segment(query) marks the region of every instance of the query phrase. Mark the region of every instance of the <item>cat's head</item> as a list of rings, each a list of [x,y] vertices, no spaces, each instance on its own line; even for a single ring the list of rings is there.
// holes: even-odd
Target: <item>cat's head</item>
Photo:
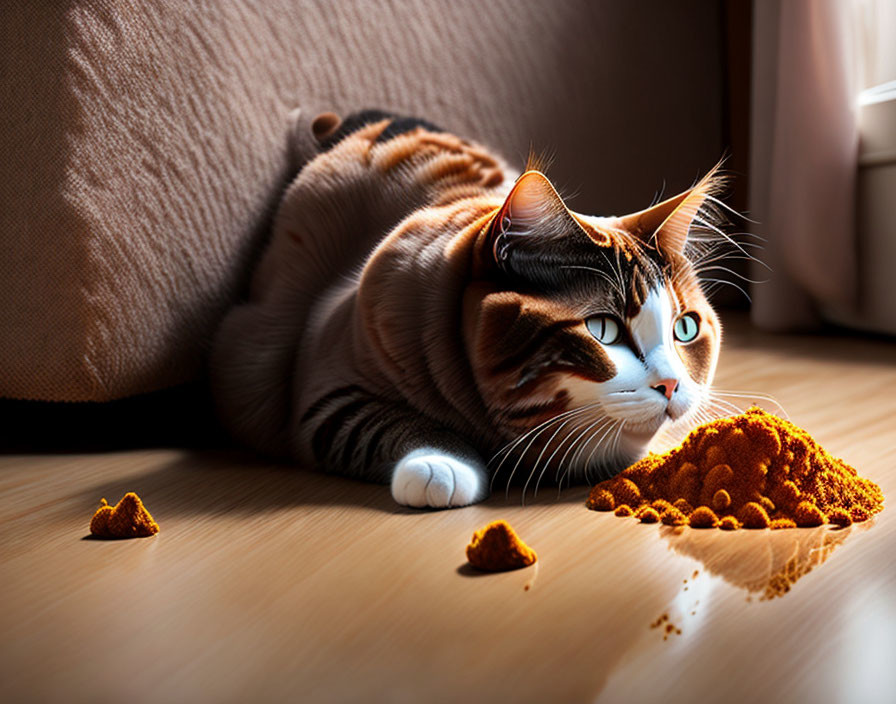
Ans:
[[[699,407],[713,378],[721,340],[720,323],[701,288],[692,260],[695,242],[688,242],[692,228],[712,229],[712,195],[719,182],[714,171],[688,191],[630,216],[594,217],[571,212],[544,174],[531,169],[522,175],[479,238],[476,254],[483,264],[478,282],[468,290],[465,301],[466,342],[481,396],[505,438],[526,436],[524,442],[570,465],[574,474],[589,468],[620,469],[644,453],[648,442],[665,423],[683,418]]]

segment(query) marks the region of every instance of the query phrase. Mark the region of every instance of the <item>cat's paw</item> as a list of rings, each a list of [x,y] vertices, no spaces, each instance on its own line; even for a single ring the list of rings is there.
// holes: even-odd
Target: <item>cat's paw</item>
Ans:
[[[436,450],[415,450],[404,457],[396,464],[391,483],[392,495],[395,501],[403,505],[415,507],[447,508],[465,506],[485,499],[488,494],[488,481],[485,469]]]

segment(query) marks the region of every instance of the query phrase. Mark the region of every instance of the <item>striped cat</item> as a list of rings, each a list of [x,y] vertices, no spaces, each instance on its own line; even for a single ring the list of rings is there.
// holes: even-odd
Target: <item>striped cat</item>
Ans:
[[[659,427],[699,407],[714,373],[721,335],[719,321],[703,294],[689,256],[693,255],[692,227],[713,230],[713,194],[719,183],[715,170],[687,192],[625,217],[593,217],[570,211],[545,175],[534,167],[519,175],[488,150],[421,121],[369,111],[342,120],[328,112],[304,127],[318,153],[300,172],[282,198],[270,243],[253,277],[249,300],[226,316],[213,344],[211,377],[221,416],[235,437],[263,452],[368,481],[390,483],[394,500],[408,506],[442,508],[469,505],[489,495],[490,467],[509,482],[516,474],[530,483],[591,480],[617,472],[642,455]]]

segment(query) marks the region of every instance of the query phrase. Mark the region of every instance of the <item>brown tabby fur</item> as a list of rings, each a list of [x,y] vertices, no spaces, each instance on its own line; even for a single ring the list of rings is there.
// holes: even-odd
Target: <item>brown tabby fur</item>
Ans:
[[[211,378],[223,420],[238,439],[262,451],[326,469],[375,481],[389,481],[394,463],[417,446],[439,447],[475,463],[533,427],[573,407],[572,380],[601,383],[615,376],[614,364],[586,328],[584,319],[609,307],[625,320],[636,316],[652,286],[666,280],[678,309],[697,311],[705,324],[700,338],[680,351],[692,379],[707,384],[713,375],[721,330],[683,251],[689,222],[667,220],[683,199],[625,218],[597,220],[569,212],[543,176],[528,172],[544,192],[543,233],[531,236],[501,232],[509,195],[519,175],[481,146],[424,126],[381,140],[392,120],[386,118],[361,126],[309,161],[285,193],[273,227],[273,237],[253,277],[249,299],[226,317],[214,343]],[[588,269],[604,269],[612,262],[625,289],[610,286]],[[339,120],[329,116],[315,124],[317,140],[331,139]],[[698,210],[712,181],[689,192]]]

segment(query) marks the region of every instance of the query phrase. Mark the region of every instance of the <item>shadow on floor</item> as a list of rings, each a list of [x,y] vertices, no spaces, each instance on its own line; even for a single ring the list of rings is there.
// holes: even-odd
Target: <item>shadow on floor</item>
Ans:
[[[107,402],[52,402],[6,399],[0,399],[0,454],[64,454],[117,451],[140,448],[175,447],[195,448],[220,447],[229,443],[227,436],[216,420],[211,395],[203,380],[172,388]]]
[[[240,513],[250,514],[300,506],[323,506],[342,505],[396,514],[416,514],[421,510],[399,506],[392,498],[388,487],[302,469],[286,464],[275,463],[238,450],[228,450],[190,452],[167,464],[150,470],[144,474],[100,483],[81,493],[86,503],[93,503],[104,497],[113,503],[128,491],[136,491],[152,510],[153,505],[165,507],[165,513],[179,515],[225,514]],[[526,506],[584,502],[588,487],[565,489],[559,494],[554,486],[542,491],[533,499],[531,489],[525,502]],[[501,489],[486,502],[498,506],[521,504],[521,487],[512,487],[508,496]]]

